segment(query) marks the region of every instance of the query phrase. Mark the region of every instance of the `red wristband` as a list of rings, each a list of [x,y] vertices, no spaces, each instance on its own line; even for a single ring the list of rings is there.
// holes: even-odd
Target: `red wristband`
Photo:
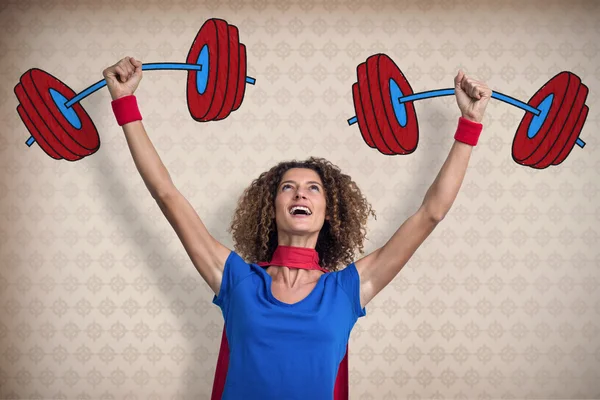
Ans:
[[[111,103],[113,111],[115,115],[117,122],[120,126],[135,121],[142,120],[142,117],[138,107],[136,98],[133,94],[128,96],[125,96],[115,100]]]
[[[475,122],[462,117],[460,116],[457,129],[454,138],[458,141],[465,143],[472,146],[476,146],[478,142],[479,137],[484,126],[480,123]]]

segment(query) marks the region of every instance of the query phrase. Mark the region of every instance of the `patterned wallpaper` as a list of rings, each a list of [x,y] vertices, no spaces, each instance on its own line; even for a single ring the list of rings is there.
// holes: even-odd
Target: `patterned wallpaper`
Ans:
[[[404,72],[416,92],[451,86],[459,67],[501,92],[526,101],[548,80],[563,69],[574,72],[588,87],[589,114],[581,135],[587,147],[575,147],[564,163],[540,171],[516,164],[511,157],[512,139],[525,112],[495,100],[489,103],[480,144],[476,147],[463,187],[451,211],[393,282],[367,306],[368,315],[356,324],[350,343],[351,399],[600,398],[600,156],[598,150],[600,74],[600,4],[596,1],[447,1],[179,1],[12,1],[0,2],[0,398],[155,399],[209,398],[222,326],[220,310],[211,304],[212,294],[187,257],[180,242],[147,191],[133,163],[120,127],[115,122],[105,88],[81,102],[99,130],[101,149],[78,162],[52,160],[36,145],[24,145],[29,135],[16,110],[18,102],[13,90],[24,71],[35,66],[51,73],[78,92],[102,78],[101,70],[128,54],[147,62],[184,62],[194,36],[205,20],[218,16],[237,26],[247,47],[248,75],[256,77],[256,86],[248,86],[242,106],[222,122],[197,123],[188,116],[185,92],[186,72],[146,71],[137,94],[146,128],[176,185],[194,206],[212,234],[227,246],[233,246],[226,230],[238,197],[251,180],[278,161],[312,155],[326,157],[355,179],[379,214],[369,222],[367,253],[384,244],[401,223],[416,210],[450,149],[459,111],[452,96],[416,102],[420,133],[418,149],[408,156],[385,156],[365,144],[356,125],[348,126],[347,119],[354,115],[351,86],[356,80],[356,66],[373,53],[387,53]]]

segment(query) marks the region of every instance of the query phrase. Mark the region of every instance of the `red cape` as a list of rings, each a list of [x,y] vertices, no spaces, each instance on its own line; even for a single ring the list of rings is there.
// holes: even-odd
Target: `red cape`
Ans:
[[[222,334],[221,344],[218,357],[213,386],[211,400],[221,400],[227,375],[229,358],[229,349],[226,335],[224,327]],[[348,400],[349,396],[348,367],[348,344],[346,347],[346,353],[339,367],[334,389],[334,400]]]

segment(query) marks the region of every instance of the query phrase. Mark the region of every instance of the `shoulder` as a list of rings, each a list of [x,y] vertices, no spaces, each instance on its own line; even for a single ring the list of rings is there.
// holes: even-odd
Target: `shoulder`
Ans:
[[[360,276],[357,269],[356,264],[353,262],[346,266],[336,271],[329,272],[326,274],[330,276],[334,279],[341,284],[356,281],[360,282]]]
[[[340,288],[344,291],[350,302],[357,317],[361,317],[366,315],[366,310],[361,306],[360,297],[360,277],[354,261],[342,269],[337,271],[328,273],[330,279],[333,279]]]
[[[225,269],[229,269],[228,273],[238,276],[251,274],[258,273],[266,273],[263,268],[256,264],[248,262],[240,255],[236,251],[232,250],[228,257],[225,265]]]
[[[231,250],[226,260],[223,272],[223,277],[219,291],[215,297],[215,299],[220,303],[225,300],[236,287],[247,278],[260,272],[262,268],[257,265],[246,262],[238,253],[233,250]]]

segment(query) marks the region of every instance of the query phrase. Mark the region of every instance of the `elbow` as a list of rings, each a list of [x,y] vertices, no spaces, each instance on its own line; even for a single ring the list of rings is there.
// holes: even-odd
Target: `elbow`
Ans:
[[[423,208],[423,212],[429,220],[435,224],[437,224],[441,222],[445,217],[449,210],[449,208],[439,207],[432,207],[427,205],[423,205],[422,210]]]
[[[445,218],[446,213],[433,213],[435,214],[430,214],[429,217],[432,222],[437,225],[438,224]]]
[[[177,191],[176,187],[174,186],[166,186],[168,187],[163,187],[152,190],[150,190],[150,192],[153,198],[158,202],[163,202],[174,196],[174,195]]]

